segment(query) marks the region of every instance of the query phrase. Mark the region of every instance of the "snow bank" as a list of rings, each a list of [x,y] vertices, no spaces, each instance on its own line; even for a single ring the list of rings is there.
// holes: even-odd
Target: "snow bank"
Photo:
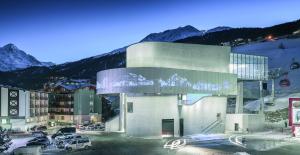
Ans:
[[[264,110],[267,111],[272,111],[281,110],[287,108],[288,108],[289,100],[289,98],[295,98],[299,97],[300,99],[300,93],[294,93],[292,94],[281,94],[277,96],[275,96],[274,103],[274,105],[273,106],[269,106],[265,105]],[[245,108],[251,111],[257,111],[259,110],[260,100],[256,100],[252,101],[246,102],[244,108]],[[264,96],[264,103],[269,103],[271,102],[271,98],[270,96],[266,96],[265,98]]]

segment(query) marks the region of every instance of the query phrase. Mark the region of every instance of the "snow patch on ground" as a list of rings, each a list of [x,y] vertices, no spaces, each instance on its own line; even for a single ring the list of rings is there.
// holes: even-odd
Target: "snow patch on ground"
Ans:
[[[254,55],[265,56],[269,58],[268,61],[270,71],[271,70],[275,68],[280,68],[288,73],[287,77],[283,76],[275,80],[275,90],[276,94],[283,94],[287,93],[287,94],[300,92],[300,69],[291,70],[290,65],[292,64],[293,60],[300,63],[300,38],[296,38],[298,39],[281,39],[273,41],[263,42],[259,42],[251,43],[244,45],[233,47],[232,50],[235,53],[249,54]],[[279,84],[280,80],[285,79],[283,78],[287,78],[291,81],[291,86],[287,87],[281,87]],[[271,88],[271,80],[268,84],[268,88]],[[285,48],[280,48],[281,43],[284,47]],[[254,89],[258,86],[253,86]]]
[[[202,141],[217,140],[224,139],[224,135],[222,134],[193,134],[195,135],[190,135],[185,137],[188,138],[194,141],[199,141],[197,142]]]
[[[289,98],[295,98],[300,97],[300,93],[295,93],[291,94],[281,94],[277,96],[275,96],[274,103],[274,105],[273,106],[269,106],[265,105],[264,110],[267,111],[272,111],[281,110],[287,108],[288,108],[289,100]],[[251,111],[257,111],[259,110],[260,102],[262,101],[258,100],[256,100],[252,101],[246,102],[244,108],[245,108]],[[264,103],[270,103],[272,102],[271,98],[272,100],[271,96],[267,96],[262,99],[264,99]]]
[[[246,152],[237,152],[232,155],[251,155]]]

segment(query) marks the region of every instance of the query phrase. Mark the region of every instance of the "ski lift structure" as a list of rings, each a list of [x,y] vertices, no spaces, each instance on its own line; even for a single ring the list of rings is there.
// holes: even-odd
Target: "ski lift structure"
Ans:
[[[282,87],[289,87],[291,84],[290,80],[288,78],[286,74],[285,77],[285,78],[281,80],[280,79],[279,85]]]
[[[295,61],[295,58],[292,59],[292,64],[290,66],[290,70],[292,70],[299,69],[300,67],[300,66],[299,62]]]

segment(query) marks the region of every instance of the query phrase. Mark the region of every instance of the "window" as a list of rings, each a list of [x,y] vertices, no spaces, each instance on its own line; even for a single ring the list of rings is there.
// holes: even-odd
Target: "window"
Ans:
[[[61,120],[64,120],[64,116],[61,116]]]
[[[7,122],[7,120],[6,119],[2,119],[1,122],[2,124],[6,124]]]
[[[133,113],[133,102],[127,102],[127,112],[129,113]]]

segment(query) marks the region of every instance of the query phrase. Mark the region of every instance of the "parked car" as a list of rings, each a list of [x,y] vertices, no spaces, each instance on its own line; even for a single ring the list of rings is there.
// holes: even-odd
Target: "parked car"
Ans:
[[[95,124],[96,129],[100,129],[100,130],[105,128],[105,124],[103,123],[99,123]]]
[[[37,137],[43,137],[48,135],[48,133],[43,131],[33,131],[32,134],[32,136]]]
[[[43,131],[47,130],[47,127],[43,125],[39,126],[34,126],[31,128],[29,129],[32,131]]]
[[[86,128],[87,127],[83,125],[79,125],[78,128],[80,130],[85,130]]]
[[[82,149],[87,149],[91,147],[92,146],[91,143],[90,139],[86,137],[87,138],[82,138],[73,140],[68,143],[65,145],[65,149],[71,151],[71,150]]]
[[[27,146],[41,146],[42,148],[46,148],[49,144],[50,146],[50,141],[46,136],[44,137],[39,137],[33,138],[33,139],[28,141],[26,145]]]
[[[80,135],[76,134],[66,134],[68,135],[60,136],[56,137],[55,139],[55,143],[58,148],[64,148],[65,144],[70,143],[68,142],[75,140],[84,138]]]
[[[2,152],[3,152],[9,149],[9,148],[12,143],[13,142],[6,142],[8,143],[1,144],[0,147],[0,155],[1,153]]]
[[[52,127],[56,126],[56,123],[54,122],[48,122],[48,126]]]
[[[89,130],[95,130],[96,128],[97,127],[93,124],[90,125],[86,128]]]
[[[7,132],[7,131],[2,129],[0,125],[0,155],[2,151],[3,152],[9,149],[10,145],[12,144],[11,140],[12,140],[9,136]]]
[[[105,126],[104,123],[98,123],[94,124],[84,125],[79,126],[79,129],[82,130],[104,130]]]
[[[29,140],[28,142],[36,141],[42,139],[48,139],[49,140],[47,136],[42,136],[38,137],[34,137],[34,138]]]
[[[56,133],[51,136],[52,139],[55,139],[55,137],[60,136],[64,135],[62,134],[71,133],[76,133],[76,128],[74,127],[66,127],[59,129]]]

